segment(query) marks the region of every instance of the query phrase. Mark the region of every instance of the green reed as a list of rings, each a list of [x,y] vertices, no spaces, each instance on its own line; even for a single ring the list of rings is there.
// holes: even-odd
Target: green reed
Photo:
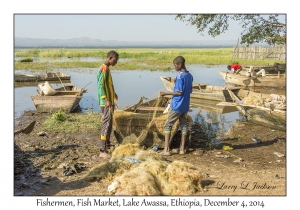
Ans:
[[[197,48],[163,49],[141,48],[119,49],[81,49],[59,48],[44,49],[40,48],[38,49],[26,49],[15,52],[15,56],[29,57],[34,56],[54,58],[57,57],[97,57],[102,59],[102,62],[80,62],[76,61],[58,62],[41,62],[37,63],[33,62],[29,63],[24,63],[16,62],[14,68],[16,70],[31,70],[35,71],[56,69],[60,68],[64,69],[69,68],[98,68],[105,59],[106,55],[109,50],[114,50],[118,52],[120,59],[129,59],[125,61],[119,61],[117,65],[113,67],[113,69],[132,70],[169,70],[174,68],[172,62],[175,57],[181,55],[186,59],[186,65],[192,65],[196,64],[203,65],[225,65],[237,62],[242,65],[269,65],[267,63],[280,62],[276,60],[256,60],[232,59],[232,54],[233,48],[203,48],[199,49]]]

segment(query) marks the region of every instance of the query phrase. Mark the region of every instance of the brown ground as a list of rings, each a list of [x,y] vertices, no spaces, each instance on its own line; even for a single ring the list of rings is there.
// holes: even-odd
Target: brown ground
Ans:
[[[202,146],[194,147],[193,150],[184,155],[175,154],[171,156],[166,157],[166,161],[181,160],[193,164],[201,170],[204,174],[202,183],[203,190],[194,195],[214,196],[221,195],[286,195],[286,157],[278,157],[274,152],[286,155],[286,132],[275,130],[246,122],[239,122],[237,121],[228,133],[226,138],[220,143],[233,147],[232,151],[224,151],[221,146],[217,149],[209,149]],[[33,111],[28,111],[21,118],[20,123],[16,126],[16,130],[25,126],[32,120],[36,120],[36,124],[34,130],[29,134],[18,134],[15,138],[14,196],[80,196],[107,195],[107,188],[109,184],[101,181],[89,182],[82,179],[89,171],[92,167],[107,161],[98,158],[98,133],[76,134],[71,134],[55,132],[42,136],[37,135],[38,128],[48,114],[39,114]],[[67,176],[63,175],[64,166],[69,166],[77,168],[77,173]],[[263,142],[259,144],[255,143],[251,138],[254,134]],[[220,154],[229,155],[229,158],[220,158],[215,156]],[[193,146],[195,141],[200,140],[193,136]]]

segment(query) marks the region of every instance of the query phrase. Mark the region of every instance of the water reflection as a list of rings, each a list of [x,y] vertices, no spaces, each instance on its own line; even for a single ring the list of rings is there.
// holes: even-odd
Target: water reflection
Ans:
[[[224,114],[216,113],[218,112],[207,111],[204,109],[198,108],[194,108],[190,115],[193,117],[194,123],[198,124],[202,125],[201,126],[204,130],[207,136],[211,141],[211,143],[215,144],[219,144],[219,139],[223,138],[230,127],[235,121],[236,120],[243,120],[242,116],[237,112],[232,112]]]

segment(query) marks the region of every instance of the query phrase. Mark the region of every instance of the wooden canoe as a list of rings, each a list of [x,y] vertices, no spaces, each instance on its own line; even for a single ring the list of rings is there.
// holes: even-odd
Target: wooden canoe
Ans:
[[[276,63],[269,63],[269,65],[260,66],[247,65],[242,67],[242,71],[241,69],[240,74],[244,75],[250,70],[251,66],[252,66],[252,69],[257,72],[264,68],[266,75],[275,75],[282,74],[286,73],[286,64]]]
[[[123,109],[125,111],[140,113],[152,113],[154,112],[159,113],[163,113],[167,106],[171,98],[167,96],[163,97],[159,97],[151,100],[147,100],[147,98],[143,97],[141,97],[137,103],[131,106],[128,106]]]
[[[226,106],[235,106],[250,122],[268,127],[279,130],[286,130],[286,111],[284,110],[277,109],[273,109],[262,106],[257,106],[249,104],[246,104],[242,103],[242,99],[249,95],[254,95],[258,94],[250,91],[246,95],[245,93],[247,92],[241,91],[240,90],[240,94],[236,91],[237,92],[230,91],[233,99],[235,103],[221,102],[217,105]],[[262,98],[265,98],[270,96],[266,94],[262,94]]]
[[[37,81],[30,81],[28,82],[14,82],[14,88],[27,87],[33,87],[33,86],[35,87],[41,82]],[[64,84],[68,84],[72,82],[69,80],[62,80],[62,82],[58,81],[51,81],[49,82],[50,84],[59,85],[63,83]]]
[[[229,96],[228,90],[233,90],[240,89],[240,87],[238,87],[228,86],[230,87],[213,86],[210,85],[193,83],[193,89],[191,94],[191,98],[220,101],[230,101],[231,99],[230,94]],[[160,76],[160,78],[162,81],[165,87],[169,92],[173,92],[174,83],[175,79],[170,77]]]
[[[263,69],[268,73],[273,74],[277,74],[279,70],[281,72],[279,73],[284,73],[286,70],[286,64],[274,63],[271,64],[262,66],[253,66],[252,64],[252,66],[255,71],[259,71],[259,70]],[[242,67],[243,71],[245,70],[246,71],[250,69],[251,65],[247,65],[249,66],[244,66]]]
[[[264,89],[259,89],[259,92],[251,91],[253,90],[242,89],[238,89],[236,90],[232,90],[233,93],[238,97],[242,99],[248,96],[254,96],[262,98],[264,100],[265,100],[270,97],[270,94],[274,94],[274,91],[276,94],[285,95],[286,95],[286,91],[284,90],[273,90],[273,92],[266,90],[268,91],[262,90]]]
[[[237,111],[237,108],[234,106],[228,106],[228,104],[222,105],[218,103],[222,103],[223,102],[212,100],[207,100],[203,99],[191,98],[190,101],[190,105],[194,108],[200,108],[200,109],[205,111],[218,113],[220,114],[224,114],[233,112]],[[233,103],[231,102],[226,102],[229,103]]]
[[[63,73],[61,72],[49,72],[51,73],[39,74],[15,74],[14,77],[14,81],[17,82],[27,82],[44,81],[55,81],[66,80],[70,80],[71,76]]]
[[[38,91],[38,94],[35,96],[31,96],[31,98],[34,104],[37,111],[40,112],[54,112],[60,110],[58,109],[62,109],[67,112],[71,112],[75,110],[78,106],[84,92],[85,94],[86,90],[87,89],[81,88],[77,88],[74,84],[70,84],[63,87],[55,89],[57,92],[56,94],[51,96],[47,96],[43,95],[41,91]]]
[[[253,70],[256,71],[261,71],[259,70],[264,69],[268,75],[269,74],[277,75],[279,71],[280,74],[284,74],[286,71],[286,67],[285,65],[281,65],[279,66],[252,66]],[[247,66],[243,67],[241,72],[246,72],[250,70],[250,66]]]
[[[242,86],[259,87],[286,87],[286,79],[285,74],[275,75],[268,75],[264,77],[260,76],[248,77],[244,75],[238,74],[234,74],[230,72],[223,71],[219,71],[219,73],[226,82],[229,83],[236,85]]]

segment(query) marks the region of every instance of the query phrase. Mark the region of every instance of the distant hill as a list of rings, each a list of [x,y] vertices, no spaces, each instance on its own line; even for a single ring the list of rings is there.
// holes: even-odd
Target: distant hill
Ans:
[[[87,47],[91,48],[104,47],[147,47],[162,48],[185,47],[231,47],[236,46],[237,42],[236,40],[212,41],[189,41],[183,42],[177,41],[160,41],[162,42],[144,41],[143,42],[139,41],[135,42],[131,41],[120,41],[112,40],[104,41],[100,39],[93,39],[86,37],[77,38],[69,39],[44,39],[32,38],[14,37],[14,48],[39,47],[64,47],[68,48],[77,47],[83,47],[81,48]]]

